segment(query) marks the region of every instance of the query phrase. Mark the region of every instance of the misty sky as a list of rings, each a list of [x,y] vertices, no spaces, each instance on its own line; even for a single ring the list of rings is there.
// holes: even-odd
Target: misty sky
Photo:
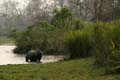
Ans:
[[[23,8],[22,7],[29,1],[27,0],[12,0],[10,1],[15,1],[19,2],[19,7]],[[5,1],[9,1],[7,0],[0,0],[0,4],[1,4]]]
[[[30,1],[28,0],[11,0],[11,1],[15,1],[19,2],[19,7],[23,8],[23,6],[24,6]],[[54,2],[53,1],[55,0],[46,0],[48,5],[52,5]],[[0,4],[1,4],[5,1],[9,1],[10,0],[0,0]],[[43,1],[44,1],[45,0],[43,0]]]
[[[28,1],[26,0],[15,0],[13,1],[17,1],[23,4],[25,1]],[[9,0],[0,0],[0,3],[4,3],[2,2],[7,1]],[[10,0],[12,1],[14,0]]]

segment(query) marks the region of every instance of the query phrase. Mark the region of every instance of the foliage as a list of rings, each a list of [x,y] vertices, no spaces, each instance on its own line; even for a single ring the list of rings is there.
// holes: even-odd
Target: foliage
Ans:
[[[36,64],[14,65],[0,66],[0,79],[3,80],[118,80],[120,79],[120,75],[104,75],[105,71],[103,68],[99,68],[92,66],[93,62],[93,59],[89,58],[85,58],[85,59],[74,60],[61,62],[56,63],[42,64]]]
[[[110,72],[115,72],[120,73],[120,69],[119,65],[120,67],[119,61],[120,63],[120,48],[119,44],[120,45],[119,41],[120,39],[119,40],[120,33],[119,35],[120,31],[119,28],[119,24],[116,25],[114,22],[108,23],[100,22],[96,22],[98,23],[94,24],[94,37],[95,43],[94,48],[95,46],[94,50],[95,48],[94,52],[95,50],[94,54],[96,62],[97,65],[106,67],[107,71],[107,72],[112,73]]]
[[[87,31],[81,30],[83,31],[78,30],[76,31],[72,31],[68,33],[67,34],[65,37],[65,43],[67,47],[71,54],[71,58],[72,58],[87,57],[91,55],[92,47],[92,43],[90,38],[91,34],[90,35]]]
[[[120,73],[120,51],[116,50],[117,51],[113,51],[111,55],[110,53],[109,60],[109,69],[111,70],[108,70],[108,73]]]
[[[119,26],[120,28],[119,19],[118,21],[114,21],[110,23],[108,22],[102,22],[88,23],[84,23],[84,25],[82,29],[68,32],[65,36],[65,42],[66,46],[68,49],[68,50],[71,54],[71,58],[75,58],[86,57],[92,54],[94,56],[95,60],[95,64],[99,66],[104,66],[102,67],[106,68],[107,73],[116,72],[116,73],[120,73],[120,31]]]
[[[93,32],[95,33],[93,34],[94,40],[94,54],[96,61],[95,63],[102,66],[107,65],[107,61],[108,55],[110,55],[112,48],[112,44],[111,40],[109,36],[108,29],[103,22],[98,22],[95,24],[93,24],[94,28]]]
[[[110,56],[109,57],[109,63],[111,71],[111,72],[116,73],[120,73],[120,28],[119,30],[120,26],[120,21],[118,20],[119,21],[112,22],[111,25],[113,26],[112,30],[111,34],[112,32],[112,39],[114,43],[114,49]]]
[[[55,9],[54,11],[54,15],[51,21],[51,24],[55,26],[56,28],[61,29],[68,29],[73,28],[73,23],[74,21],[73,20],[74,16],[72,12],[67,8],[63,8],[59,10]]]
[[[27,28],[28,29],[20,33],[16,33],[15,29],[11,34],[15,39],[16,45],[18,46],[15,50],[15,52],[24,53],[31,49],[35,49],[38,48],[44,50],[44,52],[49,54],[50,52],[50,54],[57,53],[57,54],[60,53],[64,53],[66,49],[65,49],[63,41],[64,41],[64,33],[69,31],[71,30],[78,29],[82,29],[82,28],[84,25],[82,21],[78,18],[74,16],[73,16],[72,12],[68,9],[67,8],[63,8],[59,11],[56,10],[50,25],[49,23],[43,21],[37,24],[32,25]]]
[[[120,59],[120,20],[118,20],[111,22],[103,22],[97,21],[93,23],[89,22],[84,22],[82,21],[74,15],[73,14],[68,8],[60,8],[62,9],[58,10],[57,9],[54,11],[55,13],[52,19],[51,23],[50,23],[43,21],[42,21],[37,24],[32,25],[28,27],[25,31],[21,32],[18,32],[14,30],[13,31],[11,34],[15,40],[17,47],[15,50],[15,52],[20,53],[25,53],[30,50],[33,49],[40,49],[47,53],[53,54],[54,53],[70,53],[71,57],[70,58],[72,59],[84,57],[89,57],[87,56],[93,55],[95,60],[95,64],[99,66],[104,66],[102,67],[108,68],[108,73],[109,71],[114,72],[120,72],[120,63],[119,65]],[[67,51],[66,49],[67,47]]]
[[[116,20],[118,21],[114,21],[110,24],[112,27],[112,31],[111,33],[112,37],[113,42],[114,40],[115,48],[119,50],[120,48],[120,20]]]
[[[41,22],[37,25],[33,25],[28,27],[27,30],[24,31],[20,33],[18,33],[16,38],[15,39],[15,40],[17,47],[15,50],[15,53],[25,53],[30,50],[33,49],[42,49],[43,50],[47,47],[48,37],[50,38],[50,33],[51,34],[52,34],[54,30],[54,26],[51,25],[46,22],[42,21],[44,22]],[[49,35],[47,35],[48,33]]]

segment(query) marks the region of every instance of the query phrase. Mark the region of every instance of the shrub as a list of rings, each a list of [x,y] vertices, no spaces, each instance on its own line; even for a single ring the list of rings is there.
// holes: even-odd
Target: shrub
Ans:
[[[107,64],[107,60],[108,56],[111,52],[112,47],[112,43],[108,33],[108,29],[103,22],[98,22],[95,24],[93,24],[94,28],[94,32],[93,30],[94,34],[93,33],[94,41],[94,50],[95,64],[102,66],[106,65]]]
[[[51,24],[54,25],[57,29],[70,30],[75,28],[75,20],[76,16],[74,16],[72,12],[67,8],[62,8],[59,10],[55,9],[53,19],[52,17]]]
[[[104,66],[106,69],[107,73],[111,73],[112,72],[116,73],[120,73],[120,40],[119,42],[120,38],[120,30],[118,24],[113,23],[115,22],[108,23],[100,22],[96,22],[98,23],[94,24],[94,41],[95,39],[94,44],[94,49],[95,63],[100,66]]]
[[[40,49],[44,50],[47,46],[48,41],[49,43],[48,38],[52,37],[50,36],[54,31],[54,26],[53,26],[48,23],[43,21],[44,22],[40,22],[38,25],[34,25],[30,26],[24,31],[18,34],[16,38],[15,37],[15,42],[17,47],[14,51],[16,52],[14,53],[25,53],[31,49]]]
[[[112,73],[110,72],[115,73],[120,73],[120,51],[116,50],[114,50],[109,56],[109,61],[108,59],[109,63],[109,64],[108,68],[111,69],[107,72]]]
[[[84,31],[76,30],[78,31],[72,31],[66,34],[65,38],[65,42],[66,46],[71,54],[71,58],[74,59],[74,58],[87,57],[91,55],[92,45],[92,43],[90,39],[90,34],[86,31],[82,30]]]
[[[114,43],[114,49],[110,55],[109,56],[109,63],[110,71],[114,73],[120,73],[120,24],[119,20],[114,22],[113,22],[109,25],[112,25],[112,33],[111,31],[112,36],[112,40]]]
[[[115,46],[116,49],[120,49],[120,20],[116,21],[115,21],[110,24],[112,26],[112,30],[111,34],[113,42],[114,42]]]

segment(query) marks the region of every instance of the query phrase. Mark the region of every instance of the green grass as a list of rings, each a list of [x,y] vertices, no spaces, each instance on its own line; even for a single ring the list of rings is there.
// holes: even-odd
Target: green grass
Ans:
[[[18,65],[14,65],[0,66],[0,80],[120,80],[120,75],[115,74],[113,75],[106,75],[104,74],[105,72],[103,68],[98,68],[93,66],[93,60],[91,58],[88,58],[84,59],[75,60],[60,62],[56,63],[42,64],[34,64]]]

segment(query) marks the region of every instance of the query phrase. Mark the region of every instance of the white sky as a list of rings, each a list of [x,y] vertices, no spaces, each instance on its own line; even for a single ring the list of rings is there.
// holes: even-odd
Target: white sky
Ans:
[[[23,4],[29,1],[30,0],[10,0],[13,1],[17,1],[21,3],[22,4]],[[0,0],[0,4],[4,2],[5,1],[9,1],[7,0]],[[54,0],[47,0],[49,2]]]
[[[25,4],[30,0],[11,0],[11,1],[15,1],[19,2],[19,6],[21,7],[25,6]],[[10,0],[0,0],[0,4],[1,4],[5,1],[9,1]]]
[[[17,1],[23,4],[25,2],[23,1],[28,1],[26,0],[15,0],[13,1]],[[4,2],[5,1],[9,1],[7,0],[0,0],[0,4]]]
[[[29,0],[11,0],[11,1],[16,1],[19,2],[19,6],[22,8],[29,2]],[[47,1],[47,4],[52,5],[52,3],[54,3],[54,0],[45,0],[45,1]],[[0,4],[2,4],[4,1],[9,1],[9,0],[0,0]],[[44,1],[44,0],[43,1]]]

